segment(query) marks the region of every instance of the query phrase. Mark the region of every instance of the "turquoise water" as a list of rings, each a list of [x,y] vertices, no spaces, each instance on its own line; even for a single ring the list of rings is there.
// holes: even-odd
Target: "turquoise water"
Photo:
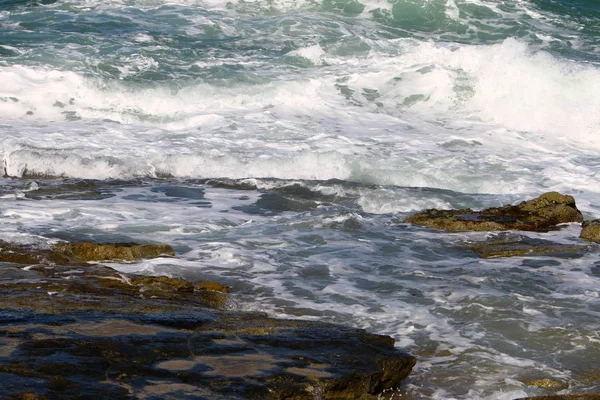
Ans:
[[[412,375],[394,395],[413,399],[513,399],[529,395],[600,391],[595,363],[600,357],[597,316],[600,305],[598,254],[482,260],[461,244],[490,237],[485,233],[443,233],[401,223],[410,214],[428,208],[482,208],[517,202],[553,190],[573,195],[587,219],[600,218],[600,5],[597,1],[453,0],[140,0],[0,1],[0,162],[4,176],[0,193],[0,239],[45,246],[59,240],[163,242],[173,245],[178,257],[113,266],[124,271],[221,280],[233,286],[232,308],[262,310],[279,317],[311,318],[351,325],[393,336],[399,346],[420,358]],[[578,224],[554,232],[513,234],[580,245]],[[542,389],[526,383],[546,377],[562,383],[561,389]]]

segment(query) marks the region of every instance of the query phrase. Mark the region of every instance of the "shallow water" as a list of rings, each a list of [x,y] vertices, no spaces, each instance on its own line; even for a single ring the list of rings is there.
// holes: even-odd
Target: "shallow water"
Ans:
[[[356,0],[197,1],[193,0],[33,1],[0,1],[0,153],[4,174],[0,191],[1,239],[47,246],[57,240],[164,242],[173,245],[179,257],[112,266],[124,271],[219,280],[234,286],[233,308],[263,310],[275,316],[309,318],[342,323],[394,336],[398,346],[418,356],[419,364],[397,394],[417,399],[511,399],[529,395],[600,390],[598,321],[600,264],[597,253],[482,260],[461,244],[494,236],[489,233],[443,233],[401,223],[410,213],[429,208],[484,208],[522,201],[553,189],[574,196],[586,219],[599,217],[600,111],[600,9],[594,1]],[[577,245],[580,226],[573,224],[551,233],[509,233]],[[523,382],[550,377],[565,384],[563,389],[540,389]]]

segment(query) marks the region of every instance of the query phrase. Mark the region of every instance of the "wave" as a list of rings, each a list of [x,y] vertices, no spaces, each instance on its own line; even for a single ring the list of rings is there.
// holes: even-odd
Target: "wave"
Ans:
[[[6,176],[52,176],[99,179],[172,176],[186,178],[265,178],[319,180],[337,179],[382,185],[430,187],[476,193],[532,192],[541,189],[595,185],[594,164],[570,155],[572,146],[586,157],[598,149],[600,130],[600,98],[600,68],[591,63],[559,57],[513,37],[494,44],[458,44],[410,39],[385,39],[362,37],[350,47],[324,43],[307,45],[268,61],[274,70],[260,69],[261,81],[240,80],[226,84],[219,80],[177,78],[167,81],[128,81],[84,74],[75,70],[7,63],[0,65],[0,121],[2,164]],[[248,58],[231,57],[226,62],[242,70],[248,66]],[[131,73],[155,65],[142,58],[132,62]]]
[[[513,0],[500,3],[494,0],[254,0],[112,0],[108,1],[92,0],[74,0],[57,2],[49,0],[44,2],[11,1],[10,14],[30,13],[33,5],[45,4],[34,11],[54,16],[54,10],[71,13],[84,13],[89,29],[94,26],[100,37],[106,30],[105,23],[113,23],[128,31],[145,31],[154,24],[157,32],[164,32],[164,20],[176,22],[178,34],[189,33],[191,38],[208,35],[229,25],[228,17],[234,16],[268,18],[289,14],[293,17],[298,17],[298,13],[319,14],[338,17],[344,25],[344,18],[350,18],[350,28],[362,19],[376,22],[378,31],[385,32],[385,36],[430,38],[448,41],[488,43],[495,43],[510,37],[518,37],[530,42],[552,47],[564,41],[562,48],[572,50],[583,40],[597,44],[597,20],[600,10],[592,6],[567,7]],[[67,19],[53,24],[53,29],[70,34],[78,27]],[[229,29],[228,34],[237,35],[244,33]],[[302,24],[308,31],[313,32],[315,27]],[[301,32],[301,26],[293,29]],[[26,7],[18,9],[19,4]]]
[[[425,120],[446,120],[459,119],[496,124],[507,129],[522,132],[536,132],[564,138],[595,142],[600,132],[600,100],[597,95],[600,89],[600,69],[595,65],[557,58],[543,51],[534,51],[525,43],[511,38],[497,45],[448,45],[404,39],[388,41],[365,57],[344,58],[315,46],[297,51],[294,55],[315,63],[325,63],[326,67],[290,76],[288,81],[272,79],[261,85],[239,84],[225,87],[203,82],[192,82],[178,90],[168,84],[147,86],[87,77],[75,72],[18,65],[0,67],[0,81],[6,82],[0,90],[0,118],[46,121],[103,120],[126,124],[140,124],[174,130],[205,128],[224,128],[232,124],[275,123],[287,120],[291,125],[309,121],[316,115],[320,118],[334,117],[334,113],[355,120],[357,112],[383,114],[400,121],[407,115],[415,115]]]

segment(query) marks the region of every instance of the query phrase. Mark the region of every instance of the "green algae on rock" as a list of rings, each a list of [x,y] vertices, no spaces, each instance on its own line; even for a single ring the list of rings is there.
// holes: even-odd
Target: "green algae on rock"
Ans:
[[[516,205],[508,205],[498,208],[490,208],[480,211],[475,211],[471,209],[453,210],[443,210],[431,209],[416,214],[404,220],[404,222],[449,231],[489,231],[508,230],[541,231],[554,229],[558,224],[583,221],[582,213],[577,209],[574,197],[554,192],[548,192],[534,199],[522,202]]]
[[[145,258],[152,258],[162,256],[175,256],[174,252],[170,245],[141,245],[133,243],[103,244],[87,242],[83,243],[76,243],[62,242],[54,245],[54,251],[61,254],[74,257],[83,261],[104,261],[111,260],[132,261]]]

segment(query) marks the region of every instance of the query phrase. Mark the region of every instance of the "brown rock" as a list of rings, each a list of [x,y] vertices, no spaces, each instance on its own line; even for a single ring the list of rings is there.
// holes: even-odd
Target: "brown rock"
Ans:
[[[543,378],[545,379],[540,379],[532,380],[524,382],[526,386],[534,386],[542,388],[564,389],[568,387],[568,384],[565,382],[553,379],[547,378]]]
[[[223,304],[228,297],[220,291],[205,289],[226,289],[217,284],[205,282],[195,285],[181,279],[123,274],[101,265],[94,264],[61,266],[45,264],[31,266],[3,263],[0,267],[0,338],[4,340],[0,357],[0,385],[3,398],[44,399],[63,399],[192,398],[197,400],[286,399],[335,399],[374,400],[384,391],[395,388],[411,371],[416,359],[396,349],[392,337],[370,334],[363,330],[312,321],[272,319],[263,314],[217,310],[208,307]]]
[[[30,392],[25,392],[27,393],[23,393],[14,395],[13,399],[18,400],[47,400],[47,397],[39,394]]]
[[[202,299],[207,306],[213,308],[222,308],[226,305],[228,298],[225,294],[219,292],[207,290],[199,290],[195,294],[197,298]]]
[[[159,293],[169,292],[167,293],[178,292],[183,292],[192,293],[194,289],[193,285],[189,282],[183,279],[166,277],[167,276],[133,276],[131,279],[131,284],[142,286],[144,291],[155,291]]]
[[[57,253],[71,256],[83,261],[102,261],[111,260],[132,261],[145,258],[153,258],[161,256],[175,256],[173,249],[167,245],[141,245],[132,243],[114,244],[102,244],[86,242],[87,243],[73,243],[63,242],[55,245],[54,249]]]
[[[586,252],[592,250],[593,246],[564,244],[552,242],[547,240],[526,237],[521,235],[511,234],[507,235],[505,231],[492,238],[482,241],[466,243],[466,246],[482,257],[487,258],[492,258],[518,256],[539,255],[546,254],[550,255],[563,254],[574,254]]]
[[[600,382],[600,367],[591,366],[582,371],[578,372],[575,376],[576,380],[584,384],[592,384]]]
[[[597,220],[584,221],[582,225],[582,230],[580,236],[582,239],[597,243],[600,243],[600,220],[596,219]]]
[[[36,248],[33,246],[22,246],[11,243],[0,241],[0,262],[2,262],[35,265],[36,264],[50,264],[69,265],[79,262],[72,257],[64,254],[58,253],[48,249]]]
[[[198,290],[213,291],[225,293],[229,293],[230,291],[230,287],[224,284],[218,283],[219,282],[205,281],[198,281],[194,283],[194,288]]]
[[[537,198],[514,205],[509,205],[498,208],[491,208],[480,211],[475,211],[471,209],[453,210],[439,210],[433,209],[424,211],[407,218],[404,222],[450,231],[486,231],[509,230],[542,231],[554,229],[558,223],[581,222],[583,218],[581,213],[576,207],[574,197],[554,192],[548,192]]]

